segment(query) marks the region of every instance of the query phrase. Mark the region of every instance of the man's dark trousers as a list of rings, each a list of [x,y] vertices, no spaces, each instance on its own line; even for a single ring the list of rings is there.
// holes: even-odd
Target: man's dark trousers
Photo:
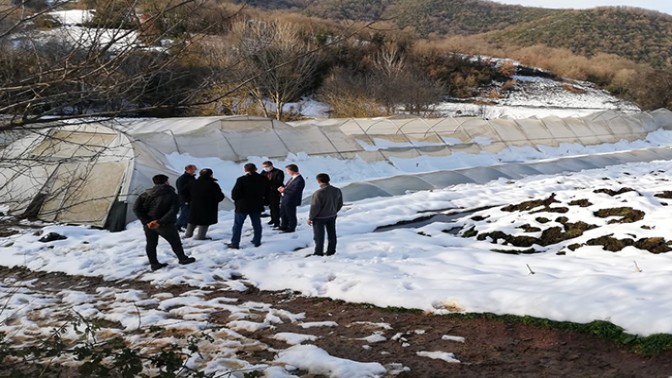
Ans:
[[[179,234],[175,225],[171,225],[167,226],[163,226],[157,229],[150,229],[146,226],[143,226],[146,238],[146,253],[149,260],[150,264],[154,265],[159,264],[157,257],[157,248],[159,237],[161,237],[169,243],[173,251],[180,261],[181,261],[187,258],[184,252]]]
[[[281,197],[279,193],[272,193],[269,197],[269,206],[271,221],[272,224],[278,226],[280,225],[280,205]]]
[[[249,216],[253,227],[254,233],[252,243],[256,246],[261,244],[262,233],[261,216],[261,212],[251,212],[249,213],[235,212],[234,219],[233,236],[232,234],[231,243],[233,245],[238,246],[240,242],[242,234],[242,229],[245,219]]]
[[[281,215],[281,227],[286,230],[291,231],[295,231],[298,222],[297,217],[297,206],[288,205],[286,204],[282,204],[280,209]]]
[[[190,206],[186,203],[181,203],[180,206],[179,211],[179,215],[176,224],[177,229],[182,229],[186,227],[188,222],[189,216],[189,212]]]
[[[323,255],[325,232],[326,231],[328,242],[327,251],[326,255],[331,255],[335,254],[337,242],[336,227],[336,217],[325,219],[313,219],[313,229],[315,245],[315,249],[314,253],[317,255]]]

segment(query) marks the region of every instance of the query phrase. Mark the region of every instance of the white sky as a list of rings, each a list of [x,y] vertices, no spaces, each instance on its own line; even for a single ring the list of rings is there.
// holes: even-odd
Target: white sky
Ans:
[[[551,8],[590,8],[600,6],[630,6],[655,10],[667,13],[672,14],[672,0],[493,0],[496,2],[510,4],[516,4],[528,6],[533,6]]]

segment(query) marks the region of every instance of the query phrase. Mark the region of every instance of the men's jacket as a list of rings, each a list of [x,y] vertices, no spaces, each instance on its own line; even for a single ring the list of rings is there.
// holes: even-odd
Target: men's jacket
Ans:
[[[278,188],[284,185],[284,173],[281,169],[274,168],[269,172],[262,172],[261,175],[269,180],[270,184],[271,193],[275,192],[279,194],[277,191]]]
[[[330,185],[328,185],[318,190],[312,195],[310,211],[308,219],[312,220],[319,219],[328,219],[335,218],[343,206],[343,200],[342,193],[340,189]]]
[[[288,206],[298,206],[301,204],[303,191],[305,187],[305,182],[304,178],[300,174],[294,178],[290,179],[286,185],[282,194],[281,205]]]
[[[232,190],[232,198],[235,204],[235,211],[239,213],[247,213],[262,212],[264,209],[265,200],[268,195],[270,187],[267,179],[258,173],[250,173],[238,178]]]
[[[190,194],[190,210],[188,223],[196,225],[210,225],[218,223],[218,205],[225,197],[220,187],[214,178],[203,176],[192,182],[188,189]]]
[[[190,199],[189,187],[196,179],[194,176],[189,174],[185,172],[185,173],[180,176],[176,181],[176,185],[177,193],[182,204],[183,203],[188,203]]]
[[[134,204],[133,210],[138,219],[145,225],[155,220],[162,226],[166,225],[175,224],[179,207],[179,200],[174,188],[165,184],[156,185],[152,188],[147,190],[140,195]]]

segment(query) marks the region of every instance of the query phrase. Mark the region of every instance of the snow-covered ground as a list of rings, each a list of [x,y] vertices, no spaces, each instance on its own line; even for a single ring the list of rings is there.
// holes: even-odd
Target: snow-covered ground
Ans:
[[[316,328],[352,326],[337,323],[327,317],[309,320],[264,303],[237,301],[226,295],[252,287],[274,291],[292,290],[308,295],[393,307],[418,308],[430,313],[473,312],[525,315],[573,322],[609,321],[634,334],[672,333],[672,294],[669,289],[672,253],[651,253],[646,248],[672,249],[672,232],[667,204],[672,176],[672,161],[633,163],[560,175],[528,177],[517,181],[499,180],[480,185],[467,184],[385,198],[372,198],[346,204],[338,220],[339,245],[336,256],[321,258],[312,256],[312,232],[306,221],[308,206],[300,207],[298,233],[284,235],[265,227],[262,247],[251,246],[251,228],[246,224],[241,250],[228,250],[225,245],[231,236],[233,212],[220,210],[219,223],[211,228],[212,241],[184,240],[185,250],[198,261],[188,266],[178,265],[167,244],[161,240],[159,257],[170,265],[161,271],[150,272],[145,254],[143,230],[138,222],[130,223],[127,231],[116,233],[68,225],[44,225],[39,235],[32,231],[0,238],[0,265],[79,276],[99,276],[108,282],[92,291],[70,286],[67,290],[37,287],[37,281],[0,280],[0,330],[15,340],[38,342],[73,312],[116,324],[101,330],[106,337],[122,336],[128,344],[149,352],[176,339],[170,334],[150,338],[137,336],[153,325],[187,336],[210,330],[215,341],[202,343],[202,354],[189,359],[188,365],[219,373],[259,371],[270,377],[292,377],[298,371],[337,377],[372,377],[402,372],[404,367],[345,360],[319,349]],[[298,163],[307,179],[307,195],[317,188],[312,177],[319,172],[329,172],[339,186],[355,181],[435,170],[486,166],[508,162],[530,162],[561,157],[672,146],[672,131],[657,130],[641,141],[591,146],[563,145],[559,147],[511,148],[496,154],[456,154],[449,157],[424,157],[375,163],[296,154],[275,163],[281,167],[290,162]],[[228,197],[235,178],[242,174],[242,165],[213,158],[199,159],[174,153],[166,158],[176,172],[187,163],[213,168]],[[537,239],[580,222],[586,223],[584,232],[560,241],[519,247],[503,241],[507,237]],[[463,337],[445,335],[446,345],[418,348],[416,356],[448,363],[469,363],[451,352],[451,343],[464,342]],[[425,216],[460,211],[450,223],[413,224],[380,231],[376,229]],[[395,340],[394,331],[379,323],[377,331],[356,339],[367,350],[386,340]],[[503,206],[548,198],[554,192],[557,203],[511,211]],[[150,282],[156,293],[114,286],[117,280]],[[239,351],[263,350],[275,357],[261,364]],[[68,239],[45,243],[37,240],[49,231],[65,235]],[[230,314],[225,324],[211,325],[211,315],[223,312]],[[199,289],[175,294],[169,286],[186,284]],[[617,252],[606,251],[603,247],[610,240],[621,244]],[[65,337],[78,338],[73,329],[68,328]],[[274,331],[290,324],[296,331]],[[245,335],[263,333],[264,340]],[[615,216],[599,213],[616,209]],[[249,159],[261,163],[263,156]],[[285,348],[268,346],[280,342]]]
[[[598,89],[592,84],[587,82],[567,81],[559,81],[543,77],[513,75],[516,84],[512,90],[501,94],[499,98],[474,98],[467,102],[445,102],[438,105],[435,111],[446,116],[477,116],[490,119],[499,118],[505,118],[518,119],[534,117],[541,118],[549,116],[568,117],[580,117],[604,110],[616,110],[626,112],[637,112],[641,110],[634,104],[618,99],[606,91]]]
[[[116,233],[71,226],[52,225],[44,228],[44,232],[59,232],[69,238],[46,245],[35,241],[40,238],[30,233],[0,239],[3,266],[24,266],[35,271],[54,271],[77,275],[99,275],[108,280],[137,279],[149,281],[156,285],[182,284],[238,290],[246,284],[269,290],[293,289],[312,296],[322,296],[379,305],[417,308],[436,313],[455,311],[509,313],[580,322],[608,320],[633,333],[644,335],[660,332],[672,333],[672,295],[667,288],[672,254],[655,255],[630,245],[618,253],[605,252],[598,246],[582,245],[597,237],[612,234],[617,239],[659,237],[671,240],[667,209],[655,195],[669,189],[671,161],[629,164],[557,176],[536,176],[513,182],[501,180],[482,185],[470,184],[388,198],[375,198],[347,204],[339,218],[339,253],[333,258],[304,258],[311,250],[312,234],[305,222],[308,207],[300,208],[300,226],[297,233],[289,235],[266,230],[261,248],[250,248],[248,227],[241,251],[226,250],[225,244],[231,234],[233,212],[221,210],[219,224],[213,227],[211,233],[215,240],[209,242],[185,241],[187,252],[199,260],[196,264],[184,267],[176,265],[165,244],[161,245],[163,260],[173,263],[167,270],[149,273],[144,252],[142,229],[137,222],[130,224],[127,231]],[[455,227],[473,227],[480,233],[499,231],[514,234],[522,224],[537,225],[537,217],[550,217],[549,227],[561,225],[555,218],[561,215],[597,226],[578,238],[553,245],[535,247],[537,254],[520,256],[496,253],[490,239],[480,240],[442,232]],[[332,173],[338,185],[367,178],[381,177],[424,169],[423,160],[403,158],[393,166],[386,163],[367,164],[360,160],[343,161],[329,158],[298,155],[276,164],[297,161],[308,178],[321,171]],[[552,149],[530,149],[472,156],[472,161],[442,158],[447,167],[487,165],[496,162],[557,157],[569,153],[582,154],[672,145],[669,131],[653,132],[646,141],[589,147],[568,146]],[[442,209],[474,209],[496,206],[479,214],[483,218],[479,223],[466,216],[452,224],[435,223],[419,229],[408,228],[379,233],[374,229]],[[587,199],[592,205],[587,208],[571,207],[566,214],[504,213],[497,207],[545,197],[557,192],[557,199],[564,203],[577,199]],[[214,159],[194,159],[188,156],[172,155],[168,158],[177,171],[186,162],[213,167],[226,192],[242,170],[241,165]],[[597,210],[627,206],[646,212],[644,218],[633,223],[619,224],[593,215]],[[622,187],[634,188],[639,195],[631,192],[614,197],[592,191],[601,188],[617,190]],[[307,194],[316,188],[314,180],[308,179]],[[580,244],[575,251],[568,250],[569,244]],[[243,275],[244,280],[226,280]]]
[[[516,83],[510,91],[501,91],[503,83],[492,82],[492,86],[481,89],[484,93],[494,89],[499,92],[499,97],[482,96],[466,99],[458,99],[439,103],[433,108],[434,113],[441,116],[475,116],[490,119],[500,118],[521,119],[534,117],[541,118],[551,116],[564,117],[580,117],[606,110],[615,110],[625,112],[639,112],[640,108],[633,103],[616,98],[607,91],[597,88],[593,83],[566,79],[553,79],[549,77],[514,75],[510,78]],[[285,111],[293,110],[309,118],[329,118],[329,106],[313,99],[307,98],[299,102],[285,105]],[[489,62],[498,68],[503,64],[512,64],[517,67],[522,66],[519,62],[508,59],[501,59],[482,56],[469,57],[471,61]],[[528,68],[541,74],[546,72],[540,69]]]
[[[189,356],[185,362],[186,367],[221,377],[243,377],[256,372],[266,377],[292,378],[299,369],[307,374],[320,374],[331,377],[371,378],[385,375],[392,376],[406,370],[401,364],[384,365],[373,362],[364,363],[335,357],[315,345],[301,345],[318,339],[307,330],[303,333],[273,332],[276,327],[289,324],[299,329],[306,315],[275,308],[267,303],[239,300],[213,290],[194,290],[178,293],[168,290],[149,293],[142,290],[122,288],[113,285],[84,289],[79,288],[67,289],[51,288],[34,280],[18,280],[7,278],[0,280],[0,331],[16,344],[40,345],[53,336],[54,328],[62,328],[61,338],[68,343],[81,342],[83,325],[76,329],[72,323],[73,316],[91,320],[96,319],[100,324],[94,334],[98,343],[118,337],[144,355],[155,355],[167,345],[184,345],[189,337],[197,340],[198,352],[184,350]],[[82,363],[74,360],[70,354],[63,353],[49,362],[75,367]],[[266,351],[277,354],[275,359],[261,363],[251,357],[255,351]],[[228,323],[213,325],[209,318],[215,313],[228,313]],[[287,347],[272,347],[265,338],[283,341]],[[268,332],[264,338],[245,336],[249,332],[262,331]],[[361,327],[357,322],[342,327]],[[366,340],[361,340],[362,347],[369,345]]]
[[[91,10],[87,10],[74,9],[70,10],[59,10],[46,13],[57,21],[62,25],[80,26],[93,20],[94,12]]]
[[[131,50],[136,50],[163,52],[167,49],[163,46],[147,46],[141,39],[139,34],[136,30],[107,28],[90,28],[84,25],[93,20],[94,12],[90,10],[60,10],[46,13],[60,24],[53,28],[28,32],[29,33],[17,34],[12,37],[14,46],[30,46],[35,43],[45,43],[52,42],[66,45],[71,48],[84,49],[96,48],[108,50],[114,52],[125,52]],[[171,41],[165,40],[167,46]]]

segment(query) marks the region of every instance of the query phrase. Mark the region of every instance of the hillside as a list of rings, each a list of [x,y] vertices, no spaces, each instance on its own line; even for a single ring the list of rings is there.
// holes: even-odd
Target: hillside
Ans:
[[[556,12],[547,9],[507,5],[479,0],[459,0],[455,1],[425,0],[418,1],[410,0],[397,0],[386,9],[384,16],[393,19],[402,28],[413,27],[421,36],[455,34],[474,34],[501,29],[510,26],[543,18]]]
[[[507,5],[481,0],[455,0],[449,1],[433,0],[286,0],[269,2],[261,0],[252,0],[243,2],[250,6],[267,9],[299,10],[306,14],[317,17],[332,19],[367,20],[390,19],[402,28],[411,27],[424,36],[431,34],[473,34],[501,29],[505,27],[539,19],[552,14],[557,11],[547,9]],[[233,0],[234,3],[244,3],[240,0]]]
[[[668,63],[671,56],[670,46],[672,45],[672,16],[660,13],[630,8],[599,8],[587,10],[572,10],[557,12],[543,18],[509,27],[504,30],[493,33],[491,40],[502,43],[513,43],[524,46],[543,44],[553,47],[569,48],[576,53],[589,56],[599,52],[615,54],[640,62],[647,62],[659,67],[664,63]]]
[[[282,9],[300,12],[316,17],[333,19],[368,20],[384,19],[392,21],[401,28],[412,28],[422,37],[490,33],[489,39],[500,44],[526,46],[544,44],[553,47],[569,48],[576,53],[589,56],[599,53],[609,53],[619,55],[638,62],[647,62],[658,68],[669,61],[671,54],[669,48],[672,43],[672,16],[658,12],[626,7],[606,7],[584,10],[558,10],[502,4],[480,0],[455,0],[451,1],[431,0],[285,0],[276,2],[252,1],[246,3],[252,6],[269,9]]]

